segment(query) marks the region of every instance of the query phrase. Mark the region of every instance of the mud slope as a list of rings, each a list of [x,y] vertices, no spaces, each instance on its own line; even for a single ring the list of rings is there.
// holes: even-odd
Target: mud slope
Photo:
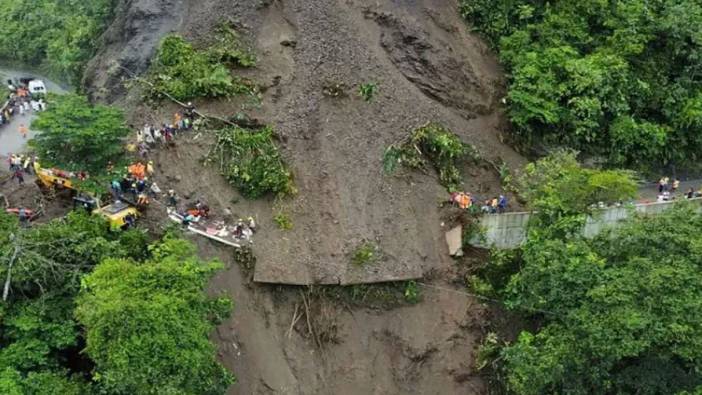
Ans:
[[[484,384],[472,367],[474,350],[481,334],[482,307],[452,284],[463,282],[455,263],[447,255],[438,203],[447,195],[433,174],[383,175],[381,158],[385,147],[428,121],[441,122],[478,148],[486,159],[518,166],[524,160],[501,141],[500,132],[504,120],[499,104],[503,89],[499,66],[478,40],[463,25],[454,0],[247,0],[123,0],[120,13],[107,35],[107,44],[86,75],[92,96],[127,107],[133,124],[166,122],[177,109],[167,104],[155,109],[140,105],[137,93],[120,88],[121,64],[135,71],[144,71],[159,39],[172,29],[199,43],[223,20],[233,21],[259,54],[259,66],[247,75],[265,86],[264,102],[250,114],[274,126],[281,137],[280,145],[295,174],[299,194],[278,204],[268,199],[249,201],[241,198],[213,170],[202,167],[202,157],[207,150],[206,136],[181,138],[176,150],[155,152],[159,185],[173,187],[185,196],[206,198],[217,214],[229,206],[237,216],[255,215],[261,224],[253,246],[258,259],[254,275],[257,282],[301,284],[343,284],[424,277],[433,288],[424,289],[422,303],[389,311],[328,306],[338,330],[336,342],[317,349],[299,328],[291,330],[291,320],[300,307],[299,292],[249,282],[235,264],[217,276],[211,286],[212,292],[230,295],[236,304],[232,319],[220,326],[213,338],[219,344],[220,358],[240,379],[229,391],[233,394],[467,394],[485,392]],[[465,189],[487,197],[499,192],[499,177],[488,165],[465,168]],[[364,239],[374,241],[382,248],[384,260],[363,269],[350,264],[349,256]],[[226,116],[241,111],[240,101],[195,102],[202,111]],[[203,255],[232,262],[231,250],[195,237]],[[372,81],[380,86],[379,96],[370,104],[357,97],[358,84]],[[295,229],[285,232],[277,229],[271,218],[281,208],[290,213]],[[331,99],[322,93],[327,82],[347,85],[347,97]],[[148,215],[157,222],[162,214],[155,206]]]
[[[125,73],[116,63],[135,71],[143,71],[160,37],[174,29],[196,41],[202,41],[216,24],[224,20],[234,20],[260,54],[260,65],[252,74],[267,89],[262,107],[254,115],[275,126],[282,138],[281,146],[295,174],[299,195],[282,204],[292,217],[296,230],[285,233],[274,229],[257,243],[256,252],[259,259],[254,279],[261,282],[297,284],[345,284],[418,278],[431,269],[449,266],[437,204],[446,194],[431,176],[388,177],[382,173],[382,155],[385,147],[428,121],[442,122],[479,149],[486,158],[517,164],[522,159],[500,141],[501,113],[498,105],[501,93],[500,69],[481,44],[465,27],[452,0],[431,0],[401,2],[346,0],[234,2],[220,1],[135,0],[123,3],[116,21],[106,35],[107,44],[86,75],[96,98],[119,99],[118,80]],[[376,242],[383,252],[383,262],[362,269],[349,264],[349,257],[364,240]],[[480,169],[469,169],[465,189],[486,195],[496,193],[497,177]],[[373,103],[366,103],[355,94],[360,84],[372,81],[378,84],[381,92]],[[229,116],[240,110],[234,103],[200,104],[203,109]],[[340,83],[348,87],[346,98],[329,98],[322,93],[327,83]],[[233,208],[239,213],[262,212],[261,203],[243,201]],[[273,213],[265,212],[262,219],[269,220]]]

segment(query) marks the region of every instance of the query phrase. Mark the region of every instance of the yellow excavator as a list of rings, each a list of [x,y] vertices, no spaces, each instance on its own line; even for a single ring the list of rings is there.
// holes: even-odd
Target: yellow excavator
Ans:
[[[72,180],[74,176],[72,173],[56,169],[48,169],[42,168],[38,162],[34,162],[34,169],[37,176],[37,182],[45,189],[51,189],[58,190],[65,189],[73,191],[75,196],[73,198],[75,209],[79,206],[96,215],[100,215],[108,221],[111,229],[116,230],[129,228],[133,226],[140,213],[134,204],[130,204],[122,201],[117,201],[105,206],[101,205],[100,199],[88,193],[79,190],[76,185]]]

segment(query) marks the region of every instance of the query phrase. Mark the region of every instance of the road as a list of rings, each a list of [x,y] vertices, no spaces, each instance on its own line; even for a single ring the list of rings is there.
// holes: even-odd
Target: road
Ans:
[[[19,132],[20,125],[25,124],[28,128],[31,124],[31,121],[36,117],[31,111],[23,116],[18,115],[12,118],[11,122],[0,126],[0,159],[2,159],[11,153],[22,152],[26,147],[27,141],[37,133],[30,130],[27,139],[24,139]],[[24,77],[32,77],[42,79],[45,83],[49,92],[56,93],[67,93],[66,89],[58,84],[42,76],[35,73],[5,68],[0,67],[0,91],[5,92],[8,79]],[[6,98],[3,96],[0,105],[4,104]]]
[[[651,202],[656,201],[658,194],[658,183],[652,183],[642,186],[639,190],[639,197],[636,201],[643,202]],[[700,190],[702,186],[702,180],[698,179],[693,180],[681,181],[680,186],[675,194],[685,194],[689,188],[693,188],[694,192]]]

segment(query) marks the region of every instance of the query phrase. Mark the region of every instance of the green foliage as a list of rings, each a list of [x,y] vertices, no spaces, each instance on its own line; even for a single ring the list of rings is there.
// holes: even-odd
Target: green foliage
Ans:
[[[616,170],[604,170],[588,169],[581,167],[577,161],[575,152],[569,151],[559,151],[526,166],[517,183],[518,193],[529,202],[529,207],[537,212],[539,218],[549,224],[562,220],[568,221],[573,220],[570,216],[587,213],[591,205],[599,202],[610,203],[629,200],[635,197],[638,189],[631,173],[626,171]]]
[[[7,395],[23,395],[30,394],[53,395],[80,395],[90,393],[87,386],[76,379],[68,378],[62,374],[51,372],[31,372],[25,378],[17,371],[11,368],[0,371],[0,393]]]
[[[323,296],[349,306],[364,308],[381,309],[390,309],[411,304],[415,304],[421,301],[421,290],[416,282],[412,281],[400,281],[394,282],[368,284],[359,284],[343,286],[326,286],[314,288],[322,296]]]
[[[567,146],[589,154],[601,156],[614,165],[652,167],[670,163],[688,165],[698,162],[702,139],[702,125],[700,121],[700,84],[697,71],[702,52],[700,29],[702,22],[702,4],[692,0],[662,0],[653,3],[645,0],[613,1],[587,1],[565,0],[556,2],[539,0],[461,0],[463,15],[490,39],[499,52],[509,76],[508,107],[516,134],[527,144],[549,144]]]
[[[242,194],[249,198],[257,198],[269,193],[280,195],[295,194],[295,189],[291,173],[285,164],[276,145],[273,140],[273,130],[268,127],[258,130],[251,130],[238,127],[216,130],[217,143],[206,160],[210,163],[218,163],[222,173],[233,186],[237,187]]]
[[[289,231],[287,230],[292,230],[294,225],[293,224],[292,220],[289,215],[281,211],[275,215],[273,219],[275,223],[276,223],[279,229]]]
[[[238,77],[233,77],[224,63],[236,62],[240,64],[250,65],[255,60],[230,46],[234,32],[231,31],[219,38],[210,51],[199,51],[181,37],[177,35],[170,35],[163,39],[151,69],[149,78],[156,88],[151,91],[152,98],[161,99],[161,92],[167,93],[179,100],[188,100],[199,97],[225,97],[237,94],[252,94],[256,93],[256,87],[251,83]]]
[[[386,149],[383,159],[384,170],[390,174],[401,164],[413,169],[424,169],[428,161],[436,170],[439,174],[439,179],[442,185],[450,191],[460,190],[462,182],[462,175],[459,166],[461,162],[469,158],[475,160],[480,159],[477,150],[471,145],[464,143],[451,131],[438,124],[430,123],[415,130],[407,140],[399,144],[393,144]]]
[[[50,95],[47,110],[40,113],[38,117],[32,124],[32,128],[42,132],[30,141],[30,145],[37,153],[45,166],[55,166],[74,171],[87,171],[96,175],[104,173],[108,161],[116,161],[124,152],[123,140],[129,132],[126,126],[123,112],[113,107],[98,105],[91,105],[86,97],[71,94],[59,96]]]
[[[414,280],[406,281],[404,292],[404,297],[406,302],[410,304],[416,304],[421,300],[421,296],[419,288],[417,284]]]
[[[153,258],[143,263],[122,259],[107,259],[97,266],[93,273],[84,278],[76,312],[79,322],[86,327],[87,353],[96,363],[94,379],[106,391],[112,393],[171,394],[224,394],[234,378],[217,362],[214,348],[207,338],[215,323],[221,321],[232,306],[227,299],[210,299],[205,292],[208,281],[222,265],[216,262],[204,263],[195,256],[193,246],[184,240],[167,239],[153,249]]]
[[[0,278],[6,279],[11,266],[11,277],[8,299],[0,309],[0,370],[7,375],[0,378],[0,393],[12,393],[11,387],[15,385],[22,394],[29,393],[71,394],[86,393],[84,380],[70,377],[83,377],[89,374],[89,363],[84,364],[78,352],[82,340],[80,328],[73,318],[74,298],[79,289],[82,276],[89,272],[100,260],[109,257],[138,258],[140,249],[131,233],[112,233],[103,219],[80,212],[74,212],[63,218],[29,228],[19,227],[16,219],[0,212]]]
[[[113,0],[38,0],[23,2],[12,0],[0,0],[0,58],[46,69],[51,74],[72,83],[77,86],[81,80],[84,67],[94,54],[99,43],[99,38],[112,14]]]
[[[213,63],[220,63],[228,65],[232,67],[242,67],[247,68],[256,66],[257,59],[255,54],[250,50],[242,45],[239,35],[234,29],[226,25],[222,25],[216,29],[214,36],[215,42],[207,48],[207,52]]]
[[[592,240],[530,237],[523,251],[521,271],[512,277],[504,292],[507,306],[512,309],[538,315],[541,319],[540,329],[522,332],[516,342],[502,349],[501,353],[507,386],[511,392],[522,394],[561,393],[583,394],[598,393],[636,393],[647,394],[674,393],[693,389],[702,384],[702,319],[696,312],[702,305],[702,275],[700,270],[702,238],[699,233],[702,217],[691,208],[683,207],[667,211],[654,217],[642,217],[629,221],[621,228]]]
[[[382,255],[381,251],[378,245],[374,243],[366,241],[362,243],[354,250],[352,255],[351,260],[354,265],[360,266],[364,266],[368,265],[373,264],[379,261]]]
[[[377,84],[372,82],[367,83],[359,85],[359,95],[367,102],[372,102],[379,89]]]

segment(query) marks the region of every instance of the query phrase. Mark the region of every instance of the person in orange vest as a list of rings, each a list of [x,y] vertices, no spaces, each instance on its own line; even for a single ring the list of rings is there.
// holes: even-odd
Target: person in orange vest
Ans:
[[[19,128],[19,131],[22,136],[22,137],[26,139],[27,137],[28,132],[28,128],[23,124],[21,124]]]
[[[175,127],[180,129],[181,127],[181,123],[182,117],[180,113],[175,113],[174,118],[174,123]]]

